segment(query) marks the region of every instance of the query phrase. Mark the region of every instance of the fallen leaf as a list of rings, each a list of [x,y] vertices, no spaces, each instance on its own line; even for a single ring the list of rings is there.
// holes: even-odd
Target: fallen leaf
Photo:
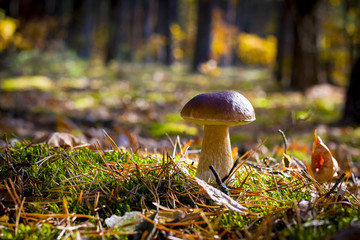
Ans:
[[[331,153],[329,149],[323,142],[319,136],[317,136],[316,130],[315,132],[315,139],[313,145],[311,158],[311,162],[310,166],[315,178],[319,183],[323,183],[328,181],[332,179],[338,169],[338,164],[335,158],[333,158]]]
[[[68,148],[66,147],[75,148],[80,148],[84,147],[89,148],[90,144],[89,144],[85,142],[80,138],[73,135],[69,133],[53,132],[55,133],[51,133],[47,138],[46,143],[50,146],[57,148]]]
[[[238,156],[238,148],[236,147],[235,146],[232,150],[232,159],[235,160]]]
[[[225,206],[230,210],[236,212],[240,214],[249,213],[248,209],[240,204],[224,193],[218,189],[215,188],[208,184],[204,181],[200,179],[195,177],[196,181],[200,187],[204,190],[207,196],[213,201],[215,205],[224,206]]]
[[[141,212],[132,211],[134,212],[127,212],[122,216],[113,215],[110,217],[105,219],[105,223],[108,228],[118,227],[125,231],[134,232],[136,231],[136,227],[143,219],[137,214]]]

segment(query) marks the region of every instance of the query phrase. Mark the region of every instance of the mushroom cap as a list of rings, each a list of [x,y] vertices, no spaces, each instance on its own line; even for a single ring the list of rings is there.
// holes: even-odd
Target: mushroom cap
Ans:
[[[228,90],[226,91],[219,91],[201,94],[196,96],[186,103],[181,112],[181,117],[185,120],[200,125],[224,125],[231,126],[247,124],[255,120],[255,112],[250,102],[241,94],[237,92]]]

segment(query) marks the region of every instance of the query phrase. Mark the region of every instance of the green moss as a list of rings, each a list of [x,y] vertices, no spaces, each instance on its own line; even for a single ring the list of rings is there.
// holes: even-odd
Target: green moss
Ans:
[[[49,224],[44,224],[39,227],[33,223],[28,225],[23,224],[19,224],[17,234],[16,234],[7,227],[2,228],[1,230],[0,237],[3,239],[10,239],[19,240],[28,239],[41,240],[56,239],[60,232],[60,230],[55,229],[51,228]]]

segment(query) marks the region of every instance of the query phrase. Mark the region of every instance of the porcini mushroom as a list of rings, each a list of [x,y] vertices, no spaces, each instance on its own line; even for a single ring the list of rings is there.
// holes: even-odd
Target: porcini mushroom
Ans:
[[[201,179],[207,181],[215,179],[212,173],[209,169],[211,164],[216,170],[222,179],[228,175],[233,165],[230,140],[228,127],[231,126],[247,124],[255,120],[255,112],[250,102],[240,93],[233,91],[217,91],[215,92],[201,94],[196,96],[186,103],[181,112],[181,117],[186,121],[200,125],[204,125],[203,141],[196,176]]]

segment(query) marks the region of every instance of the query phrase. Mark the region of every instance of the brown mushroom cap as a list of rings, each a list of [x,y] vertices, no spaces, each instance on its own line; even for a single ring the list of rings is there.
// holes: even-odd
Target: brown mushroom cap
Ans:
[[[198,95],[191,99],[183,108],[181,112],[181,117],[190,122],[200,125],[224,125],[231,126],[247,124],[255,120],[255,112],[250,102],[240,93],[233,91],[215,91],[217,92],[206,93]]]

